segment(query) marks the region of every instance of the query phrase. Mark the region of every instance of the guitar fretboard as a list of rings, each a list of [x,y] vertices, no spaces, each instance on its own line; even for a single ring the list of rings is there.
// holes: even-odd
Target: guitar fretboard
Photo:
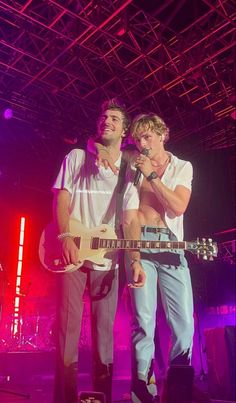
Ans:
[[[173,249],[186,249],[186,241],[177,242],[179,241],[151,241],[143,240],[111,239],[103,239],[94,237],[92,240],[92,244],[91,248],[94,249],[104,248],[105,249],[164,249],[168,250]]]

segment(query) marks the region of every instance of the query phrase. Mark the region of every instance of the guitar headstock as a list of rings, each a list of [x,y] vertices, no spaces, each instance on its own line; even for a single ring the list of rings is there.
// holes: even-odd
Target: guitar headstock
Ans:
[[[218,248],[216,242],[212,242],[214,241],[210,238],[206,239],[207,238],[203,238],[201,239],[197,238],[197,256],[198,258],[202,258],[203,260],[208,261],[206,260],[212,261],[214,257],[217,257],[218,252]]]
[[[207,260],[212,261],[214,257],[217,257],[218,251],[217,243],[215,242],[210,238],[206,239],[207,238],[200,238],[202,239],[197,238],[197,241],[193,242],[190,242],[189,245],[188,249],[193,253],[197,255],[197,258],[207,261]]]

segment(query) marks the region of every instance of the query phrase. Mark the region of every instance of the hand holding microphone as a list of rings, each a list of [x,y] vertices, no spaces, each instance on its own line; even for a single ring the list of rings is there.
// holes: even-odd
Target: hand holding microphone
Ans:
[[[141,175],[142,172],[141,172],[140,168],[137,167],[135,175],[133,185],[134,183],[134,187],[135,185],[136,187],[139,182]],[[149,152],[149,150],[145,148],[143,148],[140,153],[142,155],[148,156]]]

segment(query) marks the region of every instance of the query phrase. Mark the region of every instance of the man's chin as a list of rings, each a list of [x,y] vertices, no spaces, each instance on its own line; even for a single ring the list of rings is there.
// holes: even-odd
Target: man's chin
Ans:
[[[105,131],[101,133],[100,136],[102,137],[106,137],[111,135],[113,133],[110,131]]]
[[[99,135],[101,136],[100,137],[103,143],[105,144],[109,144],[111,139],[110,138],[110,133],[103,133]]]

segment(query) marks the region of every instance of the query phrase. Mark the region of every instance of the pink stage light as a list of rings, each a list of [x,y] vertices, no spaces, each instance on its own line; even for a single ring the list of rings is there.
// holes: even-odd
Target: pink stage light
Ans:
[[[8,108],[4,110],[3,115],[4,119],[9,120],[13,117],[13,110],[10,108]]]
[[[230,115],[233,120],[236,120],[236,109],[234,109],[231,113],[231,115]]]

